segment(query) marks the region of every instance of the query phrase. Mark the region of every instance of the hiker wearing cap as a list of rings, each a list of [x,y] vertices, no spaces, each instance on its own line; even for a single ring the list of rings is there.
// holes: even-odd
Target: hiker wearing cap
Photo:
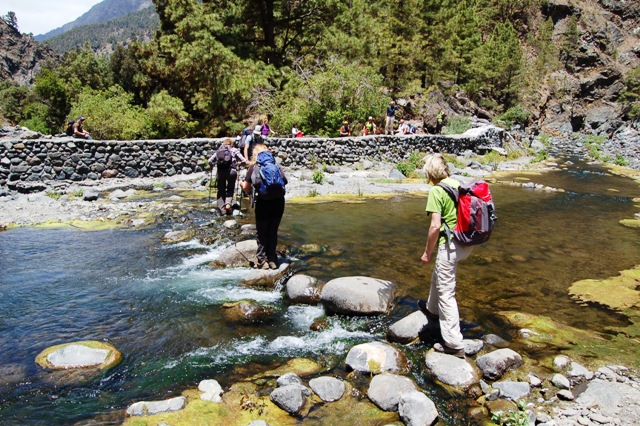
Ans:
[[[217,196],[217,207],[222,214],[230,215],[232,212],[232,206],[234,191],[237,180],[237,173],[238,163],[246,164],[247,162],[238,149],[234,147],[234,141],[228,137],[208,160],[211,168],[216,166]]]
[[[351,131],[347,120],[343,121],[343,124],[340,129],[340,136],[344,137],[349,136],[351,136]]]
[[[398,108],[397,107],[394,101],[391,101],[386,110],[385,135],[392,135],[394,132],[394,127],[395,113]]]
[[[287,179],[281,166],[277,164],[274,157],[265,144],[257,144],[254,150],[245,179],[241,183],[243,191],[252,195],[255,206],[256,229],[258,246],[256,254],[257,260],[255,267],[259,269],[278,269],[278,262],[276,250],[278,241],[278,229],[285,209],[285,187]]]
[[[456,189],[461,185],[457,180],[450,178],[449,168],[443,155],[438,153],[425,157],[423,171],[433,186],[429,191],[426,209],[427,213],[431,216],[426,245],[420,261],[424,264],[430,263],[433,251],[437,247],[435,264],[431,278],[428,300],[418,300],[418,307],[426,316],[429,322],[439,325],[443,342],[434,344],[434,349],[461,358],[465,356],[463,341],[463,337],[460,330],[460,321],[457,302],[455,297],[457,264],[470,256],[472,250],[471,246],[462,245],[454,238],[447,238],[445,231],[445,224],[454,230],[457,220],[457,209],[455,203],[443,187],[436,185],[442,182]]]
[[[88,139],[92,139],[89,133],[83,129],[84,116],[79,116],[77,121],[73,124],[73,137],[78,138]]]
[[[249,135],[245,141],[244,150],[244,157],[248,159],[252,158],[253,150],[257,144],[264,144],[264,141],[261,135],[262,126],[258,124],[255,126],[253,131],[251,135]]]
[[[376,128],[376,126],[373,120],[373,116],[369,116],[367,121],[364,125],[362,131],[363,136],[365,136],[371,134],[375,134]]]

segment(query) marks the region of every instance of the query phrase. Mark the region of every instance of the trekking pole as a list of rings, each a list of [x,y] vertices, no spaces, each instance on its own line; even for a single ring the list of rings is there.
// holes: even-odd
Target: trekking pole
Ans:
[[[212,177],[213,167],[211,167],[210,170],[210,179],[208,184],[209,188],[208,195],[208,206],[210,206],[211,200],[212,183]]]
[[[255,264],[256,263],[252,261],[247,258],[237,247],[237,246],[234,245],[234,247],[239,254],[248,262],[250,267],[253,268]]]

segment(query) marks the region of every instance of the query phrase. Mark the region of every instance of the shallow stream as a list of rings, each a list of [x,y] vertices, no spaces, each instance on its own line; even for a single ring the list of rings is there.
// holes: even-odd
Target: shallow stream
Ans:
[[[384,339],[388,325],[416,309],[416,298],[426,297],[431,267],[420,264],[427,228],[424,197],[403,197],[359,203],[288,204],[281,228],[281,241],[297,259],[295,270],[325,280],[344,276],[365,275],[395,282],[399,297],[392,313],[384,318],[329,318],[330,327],[322,332],[309,331],[313,320],[323,315],[322,307],[289,305],[279,290],[261,291],[239,287],[236,283],[247,269],[214,270],[207,266],[229,242],[212,247],[193,241],[166,246],[159,240],[167,230],[82,232],[74,229],[42,230],[23,228],[0,233],[0,424],[72,424],[97,418],[115,422],[131,402],[171,397],[207,378],[216,378],[224,387],[241,375],[249,375],[275,362],[294,357],[310,357],[341,369],[348,349],[359,342]],[[576,279],[609,277],[640,263],[640,230],[622,226],[617,221],[632,217],[638,210],[631,199],[640,196],[638,183],[612,175],[595,166],[578,163],[569,168],[540,175],[521,174],[520,178],[563,189],[567,192],[548,192],[505,185],[492,185],[499,221],[490,242],[475,249],[472,257],[458,268],[458,298],[466,338],[493,332],[509,340],[511,331],[500,327],[495,320],[495,311],[513,310],[546,315],[562,323],[599,332],[608,326],[624,326],[626,318],[595,306],[581,306],[568,298],[567,289]],[[111,342],[125,355],[121,364],[101,376],[75,384],[60,384],[34,363],[35,356],[46,347],[76,340],[104,340]],[[279,312],[274,323],[260,326],[227,325],[219,313],[224,302],[251,299],[275,307]],[[297,249],[310,243],[324,248],[312,253]]]

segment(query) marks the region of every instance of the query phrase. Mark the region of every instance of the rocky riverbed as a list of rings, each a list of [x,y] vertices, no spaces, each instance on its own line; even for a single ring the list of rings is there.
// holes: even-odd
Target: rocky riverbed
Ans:
[[[598,368],[587,369],[577,360],[557,356],[549,364],[533,366],[540,360],[524,360],[496,336],[485,336],[484,341],[470,341],[464,366],[450,356],[427,353],[427,367],[436,381],[471,399],[481,402],[484,408],[470,411],[466,416],[479,419],[492,415],[506,423],[526,419],[531,423],[552,425],[635,424],[640,414],[640,383],[637,372],[599,359]],[[403,375],[406,371],[401,357],[389,343],[377,342],[385,347],[354,347],[344,362],[358,374],[336,382],[323,374],[322,366],[309,366],[308,360],[301,366],[293,360],[276,372],[269,372],[221,391],[212,377],[202,384],[200,391],[187,391],[179,400],[141,402],[128,407],[129,416],[157,411],[157,416],[144,417],[144,424],[188,424],[178,419],[192,419],[202,415],[203,403],[214,403],[223,393],[225,401],[239,403],[224,408],[244,413],[282,410],[284,417],[275,414],[270,422],[245,424],[285,424],[311,412],[325,416],[333,409],[340,413],[360,414],[369,409],[359,405],[364,399],[380,408],[378,420],[397,425],[398,414],[405,424],[430,424],[439,416],[421,417],[419,413],[432,412],[431,404],[415,393],[417,385]],[[208,202],[207,174],[201,173],[168,178],[114,179],[92,182],[52,182],[43,185],[43,192],[23,194],[0,190],[0,221],[6,226],[70,224],[77,227],[141,227],[153,225],[158,218],[169,220],[183,216],[194,202],[211,211],[213,204]],[[288,202],[316,202],[329,198],[381,197],[388,194],[423,193],[429,188],[423,179],[404,179],[391,164],[364,161],[352,167],[325,167],[315,170],[289,169]],[[553,157],[532,166],[528,157],[487,165],[470,155],[459,159],[466,167],[456,170],[458,174],[484,178],[495,172],[519,171],[524,168],[551,169],[556,167]],[[579,140],[551,140],[551,151],[581,153],[586,149]],[[535,343],[537,338],[543,338],[535,328],[520,326],[521,338]],[[462,383],[450,375],[451,370],[483,375]],[[416,336],[410,325],[401,342],[390,337],[391,342],[408,345]],[[286,290],[292,300],[301,279],[289,279]],[[364,387],[358,386],[365,376],[383,377]],[[245,396],[251,391],[267,392],[267,388],[272,389],[255,400]],[[317,183],[313,173],[322,172],[322,183]],[[537,189],[553,191],[562,189],[541,187]],[[514,403],[519,400],[527,400],[521,407]],[[172,415],[167,413],[176,407],[180,410]],[[386,418],[385,413],[398,413]],[[386,364],[394,356],[396,361]]]

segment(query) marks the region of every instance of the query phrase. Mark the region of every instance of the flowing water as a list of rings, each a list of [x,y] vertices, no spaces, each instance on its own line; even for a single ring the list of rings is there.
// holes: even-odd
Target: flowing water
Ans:
[[[165,246],[159,241],[166,230],[82,232],[71,229],[53,230],[15,229],[0,234],[0,424],[71,424],[94,418],[117,421],[128,404],[139,400],[160,399],[175,395],[207,378],[216,378],[224,385],[233,381],[234,375],[267,368],[270,364],[294,357],[308,357],[335,365],[339,371],[349,348],[357,343],[383,339],[388,325],[416,309],[415,299],[425,297],[432,266],[419,263],[428,231],[424,197],[406,197],[351,204],[288,205],[281,228],[281,242],[291,248],[296,270],[325,280],[343,276],[366,275],[395,282],[399,299],[392,313],[384,318],[330,318],[327,330],[310,332],[310,324],[324,313],[321,307],[290,305],[279,290],[263,291],[239,287],[236,283],[248,269],[213,270],[207,266],[230,242],[221,241],[216,247],[204,246],[195,241]],[[638,185],[631,180],[613,176],[594,166],[579,164],[570,169],[527,178],[567,192],[546,192],[503,185],[492,185],[500,220],[490,242],[476,248],[471,258],[459,266],[458,298],[466,336],[474,337],[491,332],[509,338],[509,332],[496,325],[494,311],[515,310],[546,315],[566,324],[592,330],[624,325],[625,319],[599,307],[584,307],[570,300],[566,290],[576,279],[609,277],[640,262],[640,231],[618,225],[619,220],[632,217],[638,211],[631,199],[640,196]],[[64,385],[35,364],[34,359],[45,347],[78,340],[108,340],[125,354],[120,365],[90,380]],[[267,325],[242,326],[226,324],[220,313],[223,302],[252,299],[277,309],[276,321]],[[296,249],[306,244],[318,244],[324,249],[313,253]]]

